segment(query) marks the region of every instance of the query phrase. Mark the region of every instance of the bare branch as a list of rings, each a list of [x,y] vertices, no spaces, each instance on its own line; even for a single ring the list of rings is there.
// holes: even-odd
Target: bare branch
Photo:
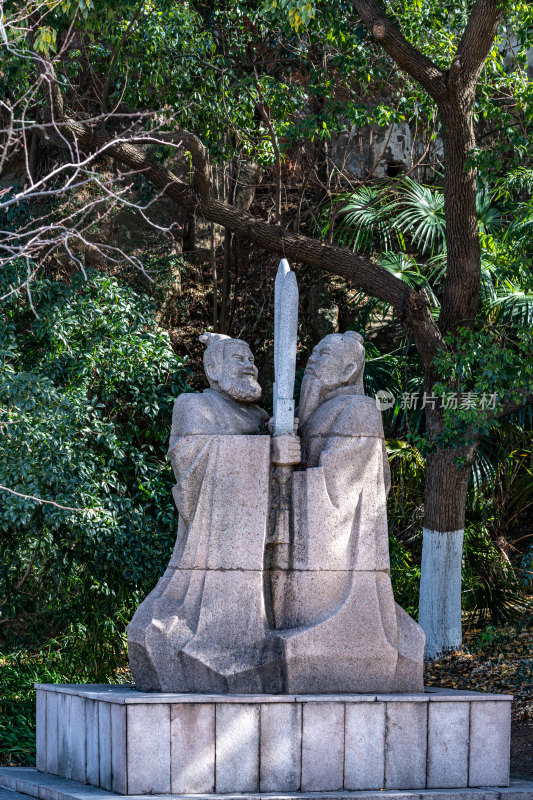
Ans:
[[[51,505],[59,509],[63,510],[86,513],[87,509],[70,507],[61,505],[53,501],[46,500],[32,495],[21,493],[0,484],[0,489],[20,498],[34,501],[40,504],[44,504]]]

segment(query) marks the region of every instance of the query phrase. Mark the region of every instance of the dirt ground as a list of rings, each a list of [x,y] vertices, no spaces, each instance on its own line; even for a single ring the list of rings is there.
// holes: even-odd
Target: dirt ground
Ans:
[[[426,684],[451,688],[511,694],[515,697],[512,705],[511,770],[512,775],[533,779],[533,616],[529,615],[516,625],[500,628],[487,627],[483,629],[472,629],[465,634],[463,649],[439,660],[426,665]]]

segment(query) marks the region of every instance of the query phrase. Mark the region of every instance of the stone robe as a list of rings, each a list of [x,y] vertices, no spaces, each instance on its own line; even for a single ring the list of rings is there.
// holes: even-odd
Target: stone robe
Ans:
[[[129,659],[137,687],[144,691],[191,692],[255,692],[280,691],[279,643],[268,627],[265,612],[263,585],[263,562],[269,510],[270,436],[260,434],[268,415],[257,406],[238,403],[217,391],[207,390],[200,394],[182,394],[174,407],[169,454],[177,482],[172,492],[179,512],[179,525],[175,549],[167,569],[155,588],[139,607],[128,629]]]
[[[423,630],[394,602],[389,571],[388,532],[386,509],[386,480],[391,483],[380,414],[372,398],[360,395],[348,395],[341,391],[318,406],[301,428],[304,462],[308,468],[293,474],[294,538],[289,568],[273,576],[276,626],[284,643],[285,691],[295,693],[423,691]]]

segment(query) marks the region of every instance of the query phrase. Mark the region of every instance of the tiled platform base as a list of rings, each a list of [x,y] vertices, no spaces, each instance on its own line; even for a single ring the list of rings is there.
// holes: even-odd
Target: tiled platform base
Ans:
[[[487,786],[504,787],[509,785],[510,696],[430,689],[423,694],[403,695],[179,695],[142,693],[129,686],[48,685],[37,685],[37,769],[124,795],[168,794],[189,795],[276,793],[280,794],[401,790],[456,789]]]
[[[389,790],[352,792],[348,791],[325,793],[277,793],[263,794],[255,793],[219,795],[210,794],[198,795],[175,795],[176,800],[247,800],[496,800],[533,800],[533,781],[518,779],[511,779],[509,787],[496,789],[489,787],[484,787],[465,789],[427,789],[423,791],[410,790],[400,791]],[[120,795],[70,780],[40,773],[32,768],[0,768],[0,800],[26,800],[31,797],[41,800],[116,800]],[[169,795],[137,796],[136,800],[165,800]]]

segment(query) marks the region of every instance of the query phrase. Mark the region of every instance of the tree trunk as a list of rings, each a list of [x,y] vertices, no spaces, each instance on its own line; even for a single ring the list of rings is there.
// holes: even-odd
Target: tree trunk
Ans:
[[[222,293],[221,304],[221,332],[227,334],[229,329],[228,316],[230,293],[230,279],[231,257],[232,233],[230,229],[226,226],[224,235],[223,252],[224,256],[223,265]]]
[[[473,95],[460,96],[445,106],[441,113],[445,169],[443,190],[445,206],[447,252],[447,269],[439,325],[442,333],[453,332],[460,326],[469,327],[473,324],[479,301],[481,273],[481,260],[476,205],[476,171],[466,163],[475,146],[472,116]]]
[[[193,211],[188,211],[183,234],[183,252],[194,252],[196,248],[196,215]]]
[[[426,634],[426,658],[435,658],[446,652],[458,649],[461,645],[461,575],[466,496],[470,471],[475,452],[474,448],[458,450],[437,450],[426,458],[426,476],[423,539],[419,610],[419,622]],[[457,459],[465,459],[466,463],[458,464]]]
[[[216,259],[216,250],[215,227],[214,221],[210,223],[210,254],[212,278],[213,297],[212,318],[212,322],[214,330],[217,331],[218,321],[218,281]]]
[[[423,87],[439,108],[444,148],[444,187],[447,251],[447,270],[439,326],[442,335],[473,324],[479,301],[481,269],[476,207],[476,173],[467,160],[475,145],[472,114],[477,82],[493,43],[505,6],[497,0],[474,0],[466,25],[449,68],[444,70],[409,42],[378,0],[352,0],[354,6],[371,34],[401,69],[405,71]],[[420,622],[427,635],[427,655],[433,656],[460,644],[460,573],[467,483],[475,451],[466,454],[458,449],[454,452],[438,450],[428,457],[420,604]],[[426,416],[428,437],[433,440],[442,428],[442,418],[430,411]],[[423,358],[426,390],[431,392],[435,379],[431,365]],[[467,455],[467,464],[459,467],[453,459]]]
[[[438,451],[427,456],[419,611],[419,622],[426,634],[426,658],[436,658],[444,653],[458,649],[462,642],[461,611],[461,578],[466,496],[470,471],[475,455],[475,448]],[[439,324],[442,334],[455,333],[459,327],[471,327],[477,311],[480,291],[481,263],[476,204],[476,171],[467,163],[475,145],[472,115],[474,90],[460,86],[452,68],[449,74],[449,94],[441,109],[442,133],[445,165],[444,188],[447,252],[447,268]],[[432,441],[443,428],[442,412],[429,410],[426,414],[427,433]],[[436,380],[431,368],[426,370],[425,382],[430,390]]]

